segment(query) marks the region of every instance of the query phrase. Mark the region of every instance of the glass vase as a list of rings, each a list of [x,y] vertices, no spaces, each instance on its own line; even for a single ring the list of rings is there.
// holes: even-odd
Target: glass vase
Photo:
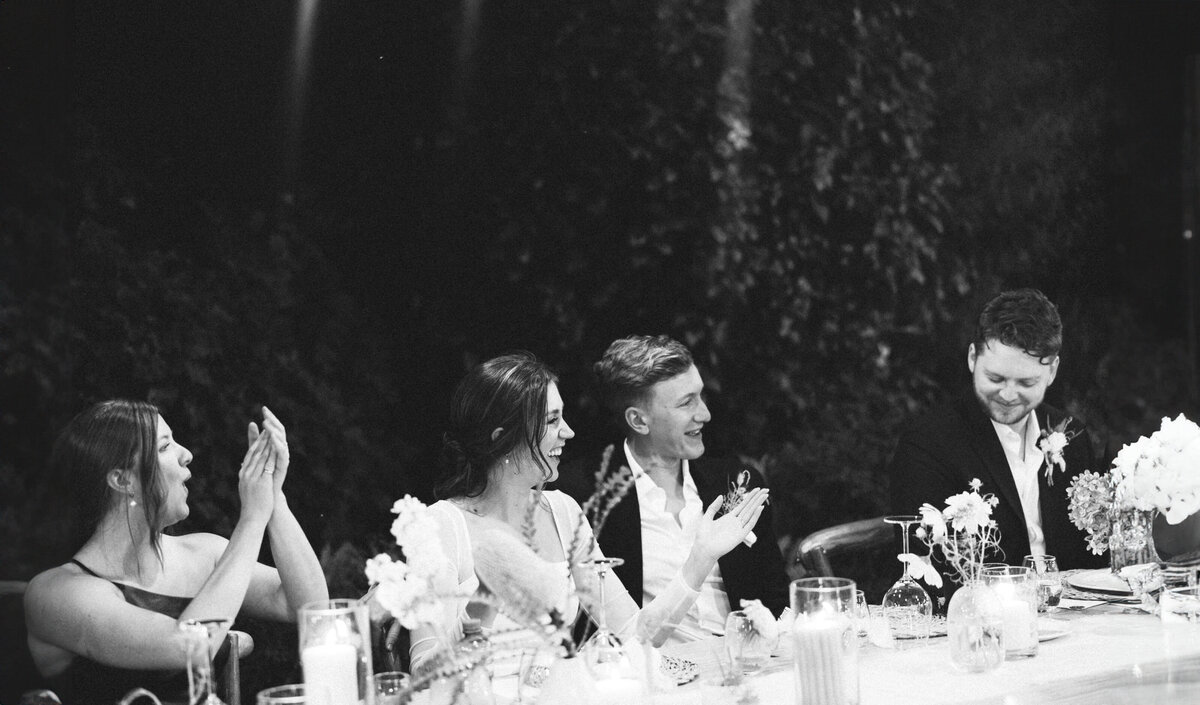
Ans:
[[[1154,511],[1128,510],[1113,511],[1111,533],[1109,539],[1109,548],[1112,573],[1116,573],[1126,566],[1155,562],[1159,560],[1154,544],[1152,533]]]
[[[801,579],[793,581],[790,588],[791,605],[796,615],[791,635],[793,646],[793,668],[795,683],[796,702],[806,705],[859,705],[858,643],[854,621],[856,584],[844,578],[821,578]]]
[[[980,580],[969,580],[952,594],[947,613],[947,625],[951,662],[957,670],[969,673],[981,673],[993,670],[1003,662],[1005,654],[1002,637],[1003,631],[1003,615],[1000,602],[994,591]]]

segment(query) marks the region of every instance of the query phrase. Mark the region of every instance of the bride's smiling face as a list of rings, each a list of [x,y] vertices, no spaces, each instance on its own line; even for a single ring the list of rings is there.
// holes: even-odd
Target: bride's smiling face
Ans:
[[[563,402],[556,383],[550,382],[547,388],[546,397],[546,414],[544,418],[545,426],[539,444],[539,451],[549,467],[551,475],[546,481],[552,481],[558,478],[558,468],[563,448],[568,440],[574,437],[574,432],[567,423],[563,415]]]

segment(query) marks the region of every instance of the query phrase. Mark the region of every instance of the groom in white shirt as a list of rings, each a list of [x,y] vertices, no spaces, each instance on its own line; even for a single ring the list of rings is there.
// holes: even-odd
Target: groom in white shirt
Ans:
[[[626,438],[614,451],[610,472],[626,465],[634,475],[634,486],[613,510],[598,539],[604,554],[625,559],[625,564],[615,570],[635,601],[642,605],[664,590],[687,557],[697,523],[707,506],[741,478],[747,488],[763,484],[757,472],[741,463],[704,458],[703,427],[712,419],[703,397],[704,383],[687,348],[666,336],[631,336],[613,342],[595,367],[604,401],[623,427]],[[696,602],[671,639],[684,642],[722,633],[726,617],[744,599],[759,599],[776,615],[788,604],[788,581],[773,530],[769,505],[754,528],[756,539],[750,546],[740,545],[722,557],[706,579]],[[582,503],[591,495],[596,467],[585,463],[570,466],[561,473],[558,486]]]

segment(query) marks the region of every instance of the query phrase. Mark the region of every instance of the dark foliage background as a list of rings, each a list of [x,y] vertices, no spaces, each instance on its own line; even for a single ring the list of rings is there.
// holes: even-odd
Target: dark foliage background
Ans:
[[[884,467],[899,424],[962,382],[966,339],[979,306],[1003,287],[1038,285],[1060,304],[1068,334],[1055,400],[1088,420],[1108,452],[1155,426],[1162,414],[1197,413],[1196,352],[1186,349],[1187,283],[1196,280],[1194,254],[1180,238],[1184,56],[1200,52],[1200,10],[1189,2],[732,1],[484,3],[476,26],[463,22],[459,5],[426,1],[325,3],[318,11],[303,113],[291,112],[293,3],[89,4],[8,1],[0,4],[0,483],[0,579],[24,579],[64,558],[62,482],[45,474],[53,434],[88,402],[119,395],[151,399],[195,454],[192,515],[182,529],[228,533],[237,511],[235,472],[246,422],[265,402],[287,422],[294,449],[290,496],[340,595],[363,590],[362,557],[386,546],[389,504],[406,491],[428,498],[444,410],[453,384],[472,363],[510,347],[531,348],[557,368],[577,438],[568,452],[597,453],[614,433],[598,408],[588,369],[611,339],[632,332],[667,332],[689,344],[702,364],[711,396],[710,452],[742,455],[769,475],[782,539],[881,512],[888,488]]]

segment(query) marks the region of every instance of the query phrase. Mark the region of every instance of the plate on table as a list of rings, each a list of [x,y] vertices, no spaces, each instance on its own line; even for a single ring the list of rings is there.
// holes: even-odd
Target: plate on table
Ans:
[[[1057,639],[1070,633],[1071,629],[1068,621],[1048,618],[1039,618],[1037,623],[1038,629],[1038,638],[1039,642],[1043,642]]]
[[[1124,580],[1114,574],[1108,569],[1094,569],[1077,572],[1066,577],[1068,584],[1081,591],[1118,596],[1132,596],[1132,592]]]

